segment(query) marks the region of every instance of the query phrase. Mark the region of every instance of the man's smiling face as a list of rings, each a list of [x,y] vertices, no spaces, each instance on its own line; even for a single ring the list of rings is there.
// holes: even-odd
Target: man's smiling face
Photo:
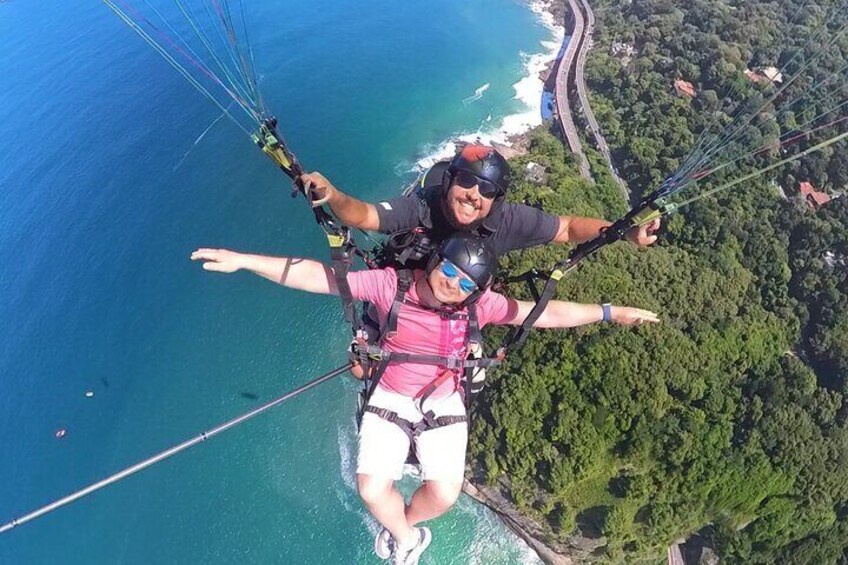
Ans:
[[[470,188],[461,187],[456,181],[452,179],[445,201],[448,210],[452,221],[458,228],[469,229],[483,222],[490,212],[494,199],[483,197],[479,192],[479,186],[475,185]]]

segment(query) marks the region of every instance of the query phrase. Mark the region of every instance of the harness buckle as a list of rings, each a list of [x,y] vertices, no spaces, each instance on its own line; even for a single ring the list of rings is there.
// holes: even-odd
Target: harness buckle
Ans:
[[[420,433],[420,431],[425,431],[439,426],[434,413],[431,409],[427,411],[422,413],[423,418],[415,424],[416,433]]]
[[[431,427],[430,423],[426,419],[426,414],[425,418],[411,425],[409,428],[412,438],[415,438],[425,431],[427,431]]]
[[[453,355],[451,355],[446,357],[445,367],[450,370],[455,370],[464,368],[465,364],[465,360]]]
[[[378,346],[367,344],[360,344],[359,348],[361,353],[365,355],[369,360],[374,361],[381,361],[389,355],[382,349]]]

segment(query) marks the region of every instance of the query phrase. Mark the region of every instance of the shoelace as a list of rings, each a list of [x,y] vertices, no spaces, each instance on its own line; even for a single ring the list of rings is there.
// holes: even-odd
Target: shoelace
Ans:
[[[405,550],[403,555],[398,555],[398,551],[401,551],[400,546],[395,541],[393,537],[389,539],[389,546],[392,551],[392,557],[395,558],[395,562],[397,562],[397,557],[402,557],[401,563],[405,563],[413,551],[418,548],[422,540],[420,530],[416,530],[416,541],[412,546]]]

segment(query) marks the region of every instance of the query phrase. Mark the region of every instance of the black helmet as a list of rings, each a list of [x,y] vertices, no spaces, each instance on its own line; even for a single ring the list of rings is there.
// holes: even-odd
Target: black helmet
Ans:
[[[469,173],[478,179],[490,183],[496,187],[497,191],[496,197],[503,197],[509,188],[510,174],[510,168],[505,158],[492,147],[478,144],[468,144],[451,160],[445,175],[445,189],[449,186],[450,179],[454,177],[458,172],[463,171]]]
[[[463,307],[476,301],[494,280],[498,266],[497,257],[485,241],[475,234],[459,232],[444,240],[436,251],[431,255],[426,271],[428,275],[445,259],[451,262],[465,274],[479,287],[463,302]]]

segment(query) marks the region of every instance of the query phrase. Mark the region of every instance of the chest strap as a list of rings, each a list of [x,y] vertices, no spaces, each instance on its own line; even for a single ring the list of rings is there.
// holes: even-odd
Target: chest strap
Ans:
[[[461,372],[466,378],[468,373],[474,369],[488,368],[499,364],[500,360],[495,358],[465,359],[453,356],[426,355],[420,354],[411,354],[396,352],[387,352],[378,346],[365,346],[360,349],[364,350],[371,361],[378,361],[370,377],[369,390],[369,396],[376,388],[380,380],[388,367],[393,364],[409,363],[438,366],[445,368],[437,377],[418,392],[416,396],[422,404],[430,394],[450,377]]]

